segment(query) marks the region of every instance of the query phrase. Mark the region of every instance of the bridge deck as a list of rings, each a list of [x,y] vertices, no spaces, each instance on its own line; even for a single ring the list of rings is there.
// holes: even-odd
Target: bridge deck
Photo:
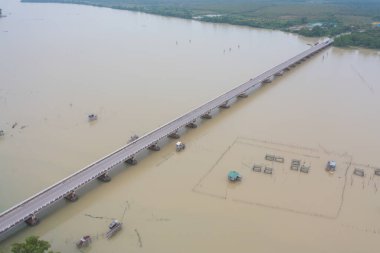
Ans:
[[[250,90],[259,88],[266,79],[271,78],[277,73],[282,71],[303,59],[329,46],[333,40],[328,40],[313,47],[278,65],[245,83],[236,87],[231,90],[166,124],[158,128],[123,147],[93,163],[31,197],[0,214],[0,235],[4,233],[21,222],[26,220],[46,207],[63,198],[72,191],[74,191],[110,170],[116,165],[132,157],[142,150],[146,148],[175,131],[219,106],[224,103]]]

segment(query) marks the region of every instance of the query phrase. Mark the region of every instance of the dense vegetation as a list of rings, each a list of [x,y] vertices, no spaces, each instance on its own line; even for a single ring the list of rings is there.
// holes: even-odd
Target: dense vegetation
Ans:
[[[11,251],[13,253],[54,253],[53,251],[49,250],[51,246],[49,242],[42,240],[41,240],[36,236],[30,236],[25,239],[25,242],[12,244],[12,248]]]
[[[370,30],[359,32],[353,32],[350,34],[346,34],[335,38],[334,44],[337,46],[343,47],[352,46],[358,46],[375,49],[379,49],[380,47],[380,29],[372,29],[374,30]]]
[[[375,27],[372,23],[380,20],[380,0],[317,0],[311,1],[303,0],[182,0],[22,0],[26,2],[50,2],[73,3],[101,6],[119,9],[123,9],[161,15],[177,17],[188,19],[195,19],[207,22],[222,23],[280,30],[296,33],[306,36],[316,37],[327,36],[331,37],[345,33],[353,33],[349,35],[345,35],[339,38],[334,45],[341,46],[359,46],[373,48],[379,48],[379,34],[380,27]]]

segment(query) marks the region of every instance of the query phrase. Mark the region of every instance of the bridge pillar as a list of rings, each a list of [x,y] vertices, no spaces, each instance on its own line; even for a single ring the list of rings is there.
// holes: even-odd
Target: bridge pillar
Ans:
[[[193,120],[193,121],[187,124],[186,127],[189,128],[197,128],[197,124],[196,123],[195,124],[196,120]]]
[[[178,131],[176,131],[168,135],[169,138],[175,139],[179,139],[180,138],[180,134],[179,136]]]
[[[262,82],[265,83],[271,83],[273,81],[273,77],[270,77],[266,79]]]
[[[212,116],[210,111],[205,114],[200,117],[203,119],[212,119]]]
[[[136,165],[137,164],[137,160],[133,157],[132,157],[128,159],[124,162],[130,165]]]
[[[39,222],[38,216],[37,218],[36,215],[33,214],[32,216],[28,218],[25,222],[28,224],[26,225],[33,226],[34,226],[38,224]]]
[[[99,181],[104,182],[109,182],[111,181],[111,177],[109,176],[107,172],[103,174],[97,178]]]
[[[276,73],[275,76],[282,76],[284,74],[284,70],[281,71]]]
[[[149,150],[154,151],[160,151],[160,147],[158,146],[157,142],[148,147]]]
[[[230,108],[230,104],[229,106],[228,101],[225,102],[219,106],[219,108],[226,109]]]
[[[238,95],[238,98],[247,98],[248,96],[248,94],[246,93],[242,93]]]
[[[74,201],[78,200],[78,195],[74,192],[76,191],[73,191],[71,192],[65,196],[65,199],[71,202],[76,202]]]

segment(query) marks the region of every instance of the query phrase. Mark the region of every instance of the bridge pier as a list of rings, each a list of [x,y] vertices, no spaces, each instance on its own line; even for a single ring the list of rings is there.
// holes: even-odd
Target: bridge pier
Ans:
[[[230,104],[229,106],[228,101],[225,102],[219,106],[219,108],[226,109],[230,108]]]
[[[76,191],[73,191],[71,192],[65,196],[65,199],[71,202],[74,202],[78,200],[78,195],[74,192]]]
[[[37,218],[36,215],[33,214],[33,215],[26,220],[25,219],[25,223],[29,226],[34,226],[38,224],[39,222],[38,216]]]
[[[124,162],[130,165],[136,165],[137,164],[137,160],[133,157],[132,157],[128,159]]]
[[[276,73],[275,76],[282,76],[284,74],[284,70],[281,71]]]
[[[177,131],[174,132],[168,135],[169,138],[175,139],[179,139],[180,137],[180,136]]]
[[[197,128],[197,124],[195,123],[196,121],[195,119],[194,121],[187,124],[186,127],[189,128]]]
[[[247,98],[248,96],[248,94],[246,93],[242,93],[238,95],[238,98]]]
[[[205,114],[200,117],[203,119],[212,119],[212,116],[210,111]]]
[[[157,142],[148,147],[149,150],[154,151],[160,151],[160,147],[158,146]]]
[[[272,76],[268,78],[263,81],[263,83],[271,83],[273,80],[273,76]]]
[[[283,70],[287,71],[290,71],[290,67],[287,67]]]
[[[111,177],[109,176],[107,172],[103,174],[98,177],[97,179],[102,182],[109,182],[111,181]]]

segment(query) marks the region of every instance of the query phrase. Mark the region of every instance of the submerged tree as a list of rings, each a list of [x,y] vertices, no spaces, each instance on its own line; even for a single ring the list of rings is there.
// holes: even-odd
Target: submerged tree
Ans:
[[[19,243],[15,243],[13,244],[11,249],[12,253],[60,253],[58,252],[54,252],[50,250],[49,250],[51,246],[49,242],[42,240],[40,240],[38,236],[30,236],[25,239],[25,242]]]

